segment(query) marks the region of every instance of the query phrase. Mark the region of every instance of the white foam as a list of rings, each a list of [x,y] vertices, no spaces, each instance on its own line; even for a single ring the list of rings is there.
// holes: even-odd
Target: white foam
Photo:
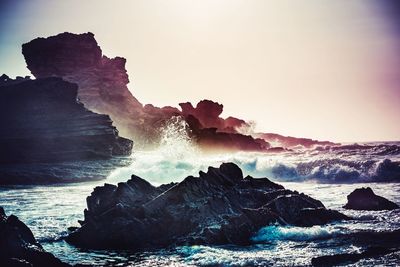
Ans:
[[[251,240],[257,243],[270,242],[289,240],[292,241],[306,241],[327,238],[339,233],[339,230],[334,228],[330,226],[318,226],[306,227],[284,226],[277,226],[273,225],[271,226],[264,227],[257,232],[257,234]]]

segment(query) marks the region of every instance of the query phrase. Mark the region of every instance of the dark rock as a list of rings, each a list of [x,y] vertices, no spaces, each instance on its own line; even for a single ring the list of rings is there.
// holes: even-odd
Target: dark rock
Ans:
[[[284,189],[281,185],[272,182],[266,178],[253,178],[249,176],[243,178],[242,172],[239,167],[232,163],[224,163],[219,168],[209,167],[207,172],[200,172],[198,177],[189,176],[180,183],[155,187],[139,177],[133,175],[126,183],[121,183],[116,186],[107,184],[101,187],[97,187],[87,199],[87,208],[84,213],[84,218],[79,229],[69,234],[67,241],[80,247],[95,248],[124,248],[135,249],[161,247],[172,245],[193,244],[234,244],[245,245],[250,243],[251,238],[260,228],[273,223],[290,224],[301,226],[321,224],[349,218],[338,212],[325,209],[321,202],[303,194]]]
[[[270,145],[262,139],[255,139],[249,135],[244,135],[239,133],[219,131],[217,128],[204,128],[198,120],[197,118],[192,115],[189,115],[185,118],[190,128],[191,132],[193,138],[200,147],[201,148],[206,151],[250,151],[261,151],[266,152]]]
[[[78,84],[79,88],[78,95],[81,102],[89,109],[95,112],[109,115],[122,136],[130,138],[139,144],[146,144],[151,145],[159,136],[160,129],[169,118],[180,113],[178,109],[169,107],[157,108],[151,105],[143,106],[132,94],[128,88],[129,78],[125,67],[126,59],[121,57],[109,58],[103,54],[92,33],[74,34],[65,32],[48,38],[37,38],[22,46],[22,51],[29,69],[36,78],[53,77],[61,77],[67,81]]]
[[[391,210],[399,208],[397,204],[375,194],[370,187],[362,188],[356,189],[351,193],[347,197],[348,203],[343,207],[347,209],[360,210]]]
[[[46,252],[36,240],[29,228],[14,215],[6,216],[6,215],[2,207],[0,207],[0,266],[8,267],[9,266],[31,266],[35,267],[50,266],[58,267],[64,266],[66,267],[71,265],[62,262],[50,253]]]
[[[24,81],[0,86],[0,120],[8,127],[3,127],[0,133],[0,172],[1,176],[0,183],[13,183],[13,177],[21,176],[29,176],[29,172],[25,175],[21,173],[16,174],[15,171],[23,169],[11,164],[48,163],[102,159],[109,159],[115,156],[121,156],[130,155],[132,149],[133,141],[120,137],[109,116],[95,113],[88,110],[77,100],[77,85],[64,81],[60,78],[46,78],[42,79]],[[46,172],[41,174],[46,177]],[[48,169],[48,173],[52,172]]]

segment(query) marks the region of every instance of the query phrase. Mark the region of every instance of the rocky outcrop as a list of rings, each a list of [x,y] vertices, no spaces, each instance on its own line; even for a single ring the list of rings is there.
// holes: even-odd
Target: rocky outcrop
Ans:
[[[189,176],[180,183],[163,185],[157,187],[153,186],[143,179],[134,175],[125,183],[119,183],[118,186],[106,184],[101,187],[96,187],[92,193],[87,199],[87,208],[84,212],[84,217],[80,228],[69,234],[67,241],[80,247],[95,248],[124,248],[135,249],[161,247],[172,245],[193,244],[249,244],[253,235],[263,226],[276,223],[303,226],[322,224],[349,218],[338,212],[326,209],[321,202],[303,194],[284,189],[281,185],[272,182],[266,178],[243,177],[241,169],[233,163],[224,163],[218,168],[209,167],[207,172],[200,172],[198,177]]]
[[[348,209],[359,210],[392,210],[400,207],[395,203],[390,201],[383,197],[379,196],[374,193],[370,187],[362,188],[356,189],[351,193],[347,197],[348,201],[344,208]]]
[[[14,176],[24,176],[21,172],[17,175],[14,173],[21,170],[20,166],[10,166],[10,164],[48,163],[90,160],[109,159],[115,156],[131,155],[133,141],[120,137],[109,116],[95,113],[88,110],[77,100],[77,85],[64,81],[60,78],[54,77],[34,80],[28,80],[17,83],[10,81],[0,86],[0,120],[4,126],[0,133],[0,183],[13,183]],[[54,171],[49,168],[48,173]],[[25,176],[33,174],[28,172]]]
[[[236,117],[220,118],[224,105],[208,100],[202,100],[195,107],[190,103],[180,103],[181,110],[170,106],[159,108],[150,104],[144,105],[137,100],[128,89],[129,78],[125,66],[126,61],[123,57],[109,58],[103,54],[92,33],[74,34],[65,32],[48,38],[37,38],[22,46],[22,51],[29,69],[36,78],[61,77],[67,81],[75,83],[79,86],[78,96],[81,102],[89,109],[95,112],[109,115],[122,136],[135,140],[138,147],[149,148],[157,146],[162,138],[163,129],[173,117],[179,116],[189,123],[189,133],[201,148],[208,150],[235,150],[280,152],[286,150],[270,150],[269,135],[251,136],[251,124]],[[309,139],[300,139],[278,135],[281,140],[277,146],[287,148],[300,144],[308,147],[315,144],[334,144],[329,142],[320,142]],[[196,126],[193,122],[193,117],[197,121]]]
[[[140,144],[146,143],[151,144],[157,137],[165,119],[169,119],[171,116],[179,114],[179,110],[172,108],[157,108],[151,105],[145,107],[132,95],[127,86],[129,79],[125,67],[126,59],[121,57],[109,58],[103,54],[92,33],[74,34],[68,32],[45,38],[37,38],[22,46],[22,51],[29,69],[36,78],[53,77],[61,77],[67,81],[75,83],[79,86],[78,96],[81,102],[89,109],[95,112],[109,115],[122,135],[131,139]]]
[[[185,118],[190,128],[190,132],[191,136],[202,149],[208,151],[261,151],[266,152],[270,147],[269,143],[268,143],[262,139],[255,139],[249,135],[245,135],[233,132],[222,132],[215,128],[205,128],[194,115],[187,115]]]
[[[62,262],[50,253],[46,252],[36,240],[30,229],[14,215],[6,216],[6,215],[2,207],[0,207],[0,266],[7,267],[13,267],[17,266],[26,267],[41,267],[45,266],[60,267],[67,267],[71,265]]]
[[[179,104],[182,110],[182,114],[184,117],[193,116],[197,119],[203,128],[214,128],[221,132],[230,133],[239,133],[238,130],[240,128],[250,127],[250,125],[243,120],[232,117],[229,117],[226,119],[220,117],[223,111],[223,105],[213,101],[209,100],[201,100],[195,107],[189,102]]]

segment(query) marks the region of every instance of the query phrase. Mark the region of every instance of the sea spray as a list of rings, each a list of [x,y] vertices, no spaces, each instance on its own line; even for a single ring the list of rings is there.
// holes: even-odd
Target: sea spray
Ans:
[[[201,158],[201,153],[193,141],[189,136],[189,128],[186,122],[179,117],[172,117],[161,130],[161,140],[160,145],[157,149],[150,151],[136,151],[132,154],[133,162],[130,166],[116,170],[108,177],[108,182],[114,183],[126,181],[133,174],[140,176],[148,180],[155,185],[166,183],[173,181],[180,181],[187,176],[195,173],[199,170],[198,159]]]

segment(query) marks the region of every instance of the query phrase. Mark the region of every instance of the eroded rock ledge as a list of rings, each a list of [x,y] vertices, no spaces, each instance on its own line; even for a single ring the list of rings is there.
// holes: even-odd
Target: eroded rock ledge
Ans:
[[[136,249],[188,244],[232,244],[245,245],[251,243],[251,238],[261,227],[271,224],[306,226],[324,224],[338,220],[348,219],[348,217],[336,211],[326,209],[321,202],[303,194],[285,189],[283,186],[272,182],[266,178],[243,177],[241,169],[233,163],[224,163],[218,168],[209,167],[207,172],[200,172],[198,177],[189,176],[181,182],[168,184],[157,187],[153,186],[145,180],[134,175],[125,183],[119,183],[118,186],[107,184],[101,187],[96,187],[92,193],[87,199],[87,208],[84,213],[84,221],[80,221],[81,227],[69,234],[67,241],[79,247],[94,248],[123,248]]]
[[[53,77],[34,80],[24,80],[20,82],[11,81],[4,81],[0,86],[0,120],[4,126],[0,133],[0,164],[1,184],[18,183],[23,183],[24,176],[21,172],[22,167],[10,164],[26,164],[55,163],[86,160],[109,159],[115,156],[131,155],[133,141],[120,137],[109,116],[95,113],[88,110],[77,100],[78,85],[64,81],[60,78]],[[24,175],[29,176],[33,173],[29,171]],[[53,172],[49,166],[48,173]]]

